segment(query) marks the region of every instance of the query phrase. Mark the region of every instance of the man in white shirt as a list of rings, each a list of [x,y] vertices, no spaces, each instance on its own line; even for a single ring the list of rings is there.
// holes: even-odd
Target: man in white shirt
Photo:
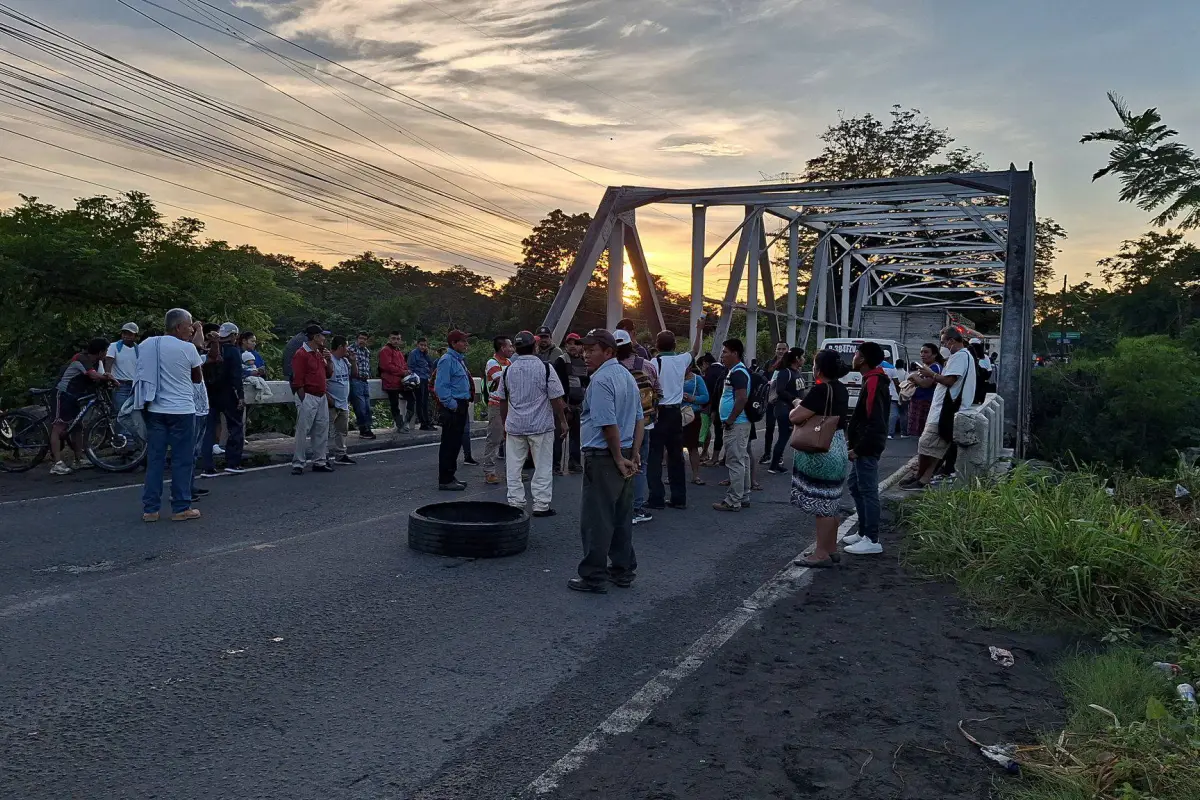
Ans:
[[[659,354],[652,361],[657,369],[659,386],[662,394],[657,407],[655,427],[651,430],[647,466],[648,497],[646,507],[650,509],[661,509],[668,507],[682,510],[686,508],[686,492],[687,480],[684,466],[682,408],[687,369],[693,364],[694,354],[690,352],[676,353],[676,335],[665,329],[656,336],[656,344]],[[662,477],[664,455],[666,460],[671,492],[670,502],[666,502],[666,490]],[[698,336],[694,347],[698,348],[700,340]]]
[[[128,322],[122,326],[119,339],[110,345],[103,360],[104,373],[116,379],[117,385],[113,394],[114,404],[118,411],[132,394],[139,350],[137,342],[139,328],[136,323]]]
[[[136,382],[153,388],[146,395],[147,462],[143,497],[143,522],[155,522],[159,520],[167,449],[171,449],[171,499],[173,520],[182,521],[200,518],[199,510],[190,508],[194,459],[196,403],[194,386],[203,382],[200,354],[192,340],[195,334],[191,313],[177,307],[167,312],[164,324],[165,335],[154,339],[153,354],[137,361]]]
[[[953,415],[949,411],[967,411],[974,403],[976,379],[975,363],[960,331],[952,327],[944,330],[941,335],[941,346],[947,361],[941,373],[935,373],[925,364],[919,371],[922,377],[934,380],[936,386],[925,428],[918,443],[918,473],[901,484],[902,489],[920,489],[928,486],[939,464],[946,456],[952,444]],[[940,425],[943,409],[947,409],[948,425]]]
[[[531,492],[533,496],[533,517],[548,517],[557,513],[551,508],[553,488],[553,453],[556,430],[566,434],[564,392],[560,379],[551,365],[535,355],[536,339],[530,331],[521,331],[512,340],[516,356],[501,374],[497,390],[506,433],[506,469],[508,504],[523,508],[526,502],[522,471],[526,456],[532,454],[535,469],[531,481]]]

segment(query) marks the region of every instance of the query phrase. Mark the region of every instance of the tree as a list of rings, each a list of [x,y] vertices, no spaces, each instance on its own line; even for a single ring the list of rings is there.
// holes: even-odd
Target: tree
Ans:
[[[1110,174],[1118,175],[1122,185],[1120,201],[1133,203],[1149,213],[1165,206],[1153,221],[1154,225],[1165,226],[1182,215],[1176,227],[1183,230],[1200,229],[1200,160],[1191,148],[1172,140],[1179,132],[1164,125],[1157,108],[1150,108],[1135,117],[1121,98],[1110,91],[1107,95],[1121,123],[1121,127],[1088,133],[1081,138],[1081,143],[1108,142],[1113,144],[1108,164],[1093,175],[1093,182]]]
[[[948,130],[935,125],[917,109],[893,105],[889,113],[890,119],[884,120],[869,112],[857,117],[841,116],[820,135],[823,146],[821,153],[807,162],[803,174],[780,176],[788,180],[831,181],[983,171],[988,169],[982,154],[962,146],[954,147],[955,140]],[[1039,291],[1047,289],[1053,274],[1053,263],[1060,249],[1059,243],[1068,236],[1066,230],[1052,218],[1040,218],[1036,225],[1035,262],[1035,283]],[[815,246],[818,236],[813,230],[801,229],[800,252],[808,252]],[[787,262],[787,239],[781,239],[778,265],[783,269]],[[964,230],[964,236],[983,239],[983,235],[974,229]],[[890,282],[894,285],[917,280],[911,277],[896,277]],[[977,313],[981,322],[987,321],[987,313]],[[886,245],[888,240],[876,240],[873,244]],[[998,272],[993,277],[1002,278]]]
[[[805,181],[836,181],[977,171],[986,170],[982,155],[963,147],[948,149],[955,141],[946,128],[937,127],[917,109],[906,109],[894,104],[890,111],[891,120],[887,123],[870,113],[848,118],[839,115],[838,122],[828,127],[819,137],[824,144],[821,154],[807,162],[803,177]]]

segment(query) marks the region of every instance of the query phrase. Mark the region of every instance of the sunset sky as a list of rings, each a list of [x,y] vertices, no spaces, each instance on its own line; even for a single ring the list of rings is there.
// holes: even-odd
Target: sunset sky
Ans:
[[[11,206],[22,192],[59,204],[106,190],[77,180],[148,192],[171,217],[187,213],[207,220],[209,236],[330,263],[367,248],[433,269],[459,262],[505,281],[531,224],[558,206],[571,213],[594,210],[605,185],[708,186],[757,183],[762,175],[797,170],[820,149],[817,135],[841,113],[886,115],[891,104],[917,107],[997,168],[1035,162],[1039,214],[1055,217],[1071,234],[1058,263],[1074,282],[1148,225],[1149,214],[1118,202],[1116,181],[1089,182],[1108,155],[1103,145],[1080,145],[1081,134],[1116,123],[1104,92],[1117,91],[1135,111],[1157,105],[1184,142],[1200,147],[1196,42],[1200,33],[1200,3],[1153,0],[1135,6],[1115,0],[975,2],[830,0],[254,0],[210,2],[429,104],[424,110],[339,83],[357,102],[389,121],[388,125],[260,52],[179,16],[233,22],[194,0],[93,0],[2,0],[7,6],[140,68],[207,95],[303,126],[313,139],[338,151],[502,210],[507,220],[447,201],[435,225],[407,216],[417,238],[363,224],[200,168],[64,131],[9,95],[0,95],[0,154],[65,174],[66,178],[0,160],[0,205]],[[665,213],[641,212],[639,224],[653,269],[685,289],[690,237],[687,207],[667,207]],[[0,62],[50,77],[46,67],[97,81],[1,32]],[[437,113],[539,148],[542,161]],[[710,248],[723,239],[738,212],[710,218]],[[137,13],[155,17],[241,68],[242,72]],[[259,33],[262,43],[315,65],[316,59]],[[710,281],[719,282],[723,257],[710,266]],[[485,245],[473,243],[480,225],[490,233]],[[111,161],[108,166],[51,145]]]

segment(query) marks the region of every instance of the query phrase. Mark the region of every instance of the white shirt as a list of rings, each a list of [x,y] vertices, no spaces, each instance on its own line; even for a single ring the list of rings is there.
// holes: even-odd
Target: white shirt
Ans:
[[[658,369],[658,380],[663,395],[660,404],[665,405],[681,405],[684,392],[685,375],[688,367],[692,362],[692,357],[690,353],[667,353],[655,357],[652,361]]]
[[[192,415],[197,414],[196,390],[192,380],[192,369],[201,366],[202,360],[199,352],[194,344],[165,334],[160,339],[158,351],[159,361],[157,394],[148,409],[152,412],[165,414]]]
[[[955,375],[960,376],[952,388],[940,383],[937,384],[927,420],[927,428],[931,426],[936,429],[947,392],[951,398],[963,397],[959,410],[964,412],[973,406],[976,386],[974,360],[967,349],[963,348],[949,357],[942,371],[942,376]]]
[[[133,381],[135,377],[138,354],[137,345],[127,345],[119,341],[109,345],[106,356],[115,359],[113,366],[112,375],[115,379],[122,381]]]

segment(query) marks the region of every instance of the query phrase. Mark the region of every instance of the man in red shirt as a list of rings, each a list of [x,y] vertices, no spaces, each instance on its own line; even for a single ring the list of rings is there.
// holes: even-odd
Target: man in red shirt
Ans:
[[[319,325],[310,325],[305,331],[307,342],[293,355],[291,386],[297,406],[297,422],[292,470],[293,475],[303,475],[307,452],[311,450],[313,463],[312,472],[334,472],[327,460],[329,416],[326,395],[327,379],[333,375],[332,354],[326,346],[325,337],[331,332],[323,331]]]
[[[408,432],[409,426],[406,417],[408,401],[406,397],[401,397],[404,392],[403,379],[411,374],[403,350],[403,337],[399,331],[392,331],[385,346],[379,352],[379,370],[383,389],[388,396],[393,419],[398,433]]]

